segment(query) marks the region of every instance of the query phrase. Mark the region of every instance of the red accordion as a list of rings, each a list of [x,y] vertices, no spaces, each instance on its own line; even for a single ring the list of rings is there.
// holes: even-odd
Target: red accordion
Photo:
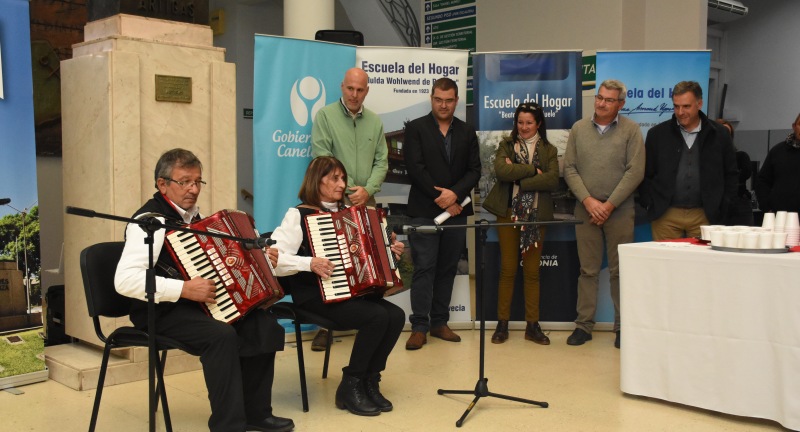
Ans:
[[[346,300],[355,297],[368,295],[385,296],[392,295],[404,290],[397,265],[390,248],[390,236],[387,229],[383,210],[370,207],[355,206],[333,213],[320,213],[308,215],[305,221],[310,240],[313,256],[328,258],[334,263],[335,267],[331,276],[326,279],[319,278],[323,301],[328,303]]]
[[[270,262],[261,249],[247,250],[237,241],[199,234],[177,231],[171,231],[166,234],[166,244],[171,255],[179,265],[179,269],[186,280],[198,276],[213,281],[216,285],[216,303],[205,303],[204,306],[209,315],[220,321],[231,323],[242,317],[251,310],[260,306],[270,306],[284,296],[284,292],[277,280]],[[255,229],[252,217],[246,213],[235,210],[223,210],[190,225],[186,228],[250,239],[258,238],[259,234]]]

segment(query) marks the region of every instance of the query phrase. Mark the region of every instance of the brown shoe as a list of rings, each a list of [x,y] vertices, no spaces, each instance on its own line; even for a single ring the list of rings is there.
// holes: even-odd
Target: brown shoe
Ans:
[[[432,329],[430,331],[431,336],[439,338],[447,341],[454,342],[460,342],[461,340],[460,336],[454,333],[446,324]]]
[[[509,336],[508,329],[508,320],[499,320],[495,331],[491,338],[491,342],[495,344],[499,344],[503,343],[507,340]]]
[[[549,345],[550,341],[548,337],[543,333],[538,321],[536,322],[528,322],[525,333],[525,339],[532,341],[538,344],[545,345]]]
[[[427,343],[427,338],[425,332],[420,332],[412,331],[411,335],[406,343],[406,350],[416,350],[420,349],[423,345]]]
[[[319,352],[320,351],[326,351],[327,347],[328,330],[320,328],[318,332],[312,341],[311,346],[311,350]]]

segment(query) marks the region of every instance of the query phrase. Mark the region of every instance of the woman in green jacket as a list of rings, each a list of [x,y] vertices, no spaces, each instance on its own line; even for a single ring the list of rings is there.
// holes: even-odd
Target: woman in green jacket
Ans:
[[[496,216],[498,223],[548,221],[553,220],[553,204],[550,192],[557,188],[559,174],[556,148],[547,141],[545,120],[541,107],[535,103],[523,103],[518,106],[514,115],[514,126],[509,137],[503,138],[497,149],[494,165],[497,181],[481,206]],[[504,343],[508,337],[508,323],[516,274],[521,255],[524,275],[525,318],[527,322],[525,339],[547,346],[550,339],[543,333],[539,324],[539,266],[545,232],[545,227],[525,226],[497,226],[501,255],[501,266],[498,287],[498,325],[492,337],[492,343]]]

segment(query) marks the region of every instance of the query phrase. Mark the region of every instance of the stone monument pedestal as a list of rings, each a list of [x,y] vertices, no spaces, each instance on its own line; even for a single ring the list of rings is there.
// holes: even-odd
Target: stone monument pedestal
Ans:
[[[86,208],[102,213],[130,216],[156,192],[153,175],[156,161],[165,150],[178,147],[193,151],[204,164],[203,179],[208,182],[197,202],[205,215],[236,206],[236,138],[235,65],[224,61],[225,49],[213,47],[211,27],[121,14],[88,23],[84,30],[85,41],[73,46],[73,58],[62,62],[63,163],[63,205]],[[78,389],[92,388],[96,384],[86,377],[96,373],[102,356],[94,347],[100,344],[87,311],[79,263],[80,252],[86,247],[98,242],[123,240],[125,224],[101,219],[64,215],[65,326],[67,334],[81,343],[48,347],[44,352],[52,378]],[[109,369],[109,384],[146,378],[146,356],[133,351],[116,353],[114,369],[124,371],[117,375]],[[168,362],[168,374],[201,367],[195,356],[182,355],[186,359]],[[123,320],[106,320],[103,325],[107,332],[129,321]]]

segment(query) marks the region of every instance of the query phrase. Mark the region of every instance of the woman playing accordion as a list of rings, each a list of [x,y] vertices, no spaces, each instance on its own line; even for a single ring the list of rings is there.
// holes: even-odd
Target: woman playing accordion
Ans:
[[[318,157],[312,161],[308,167],[298,195],[302,205],[288,210],[281,224],[271,235],[276,244],[269,251],[273,254],[278,251],[278,263],[275,269],[285,290],[292,295],[294,303],[307,310],[321,315],[342,326],[358,330],[348,365],[343,368],[343,377],[336,393],[337,408],[349,410],[353,414],[371,416],[392,410],[393,406],[380,392],[379,383],[389,355],[397,342],[405,321],[405,313],[401,308],[377,296],[363,296],[333,303],[323,302],[319,278],[328,279],[334,271],[334,263],[326,258],[312,256],[309,233],[305,221],[307,216],[321,212],[337,212],[345,208],[343,199],[347,176],[346,169],[340,161],[332,157]],[[392,238],[391,251],[398,256],[402,254],[404,245]]]

